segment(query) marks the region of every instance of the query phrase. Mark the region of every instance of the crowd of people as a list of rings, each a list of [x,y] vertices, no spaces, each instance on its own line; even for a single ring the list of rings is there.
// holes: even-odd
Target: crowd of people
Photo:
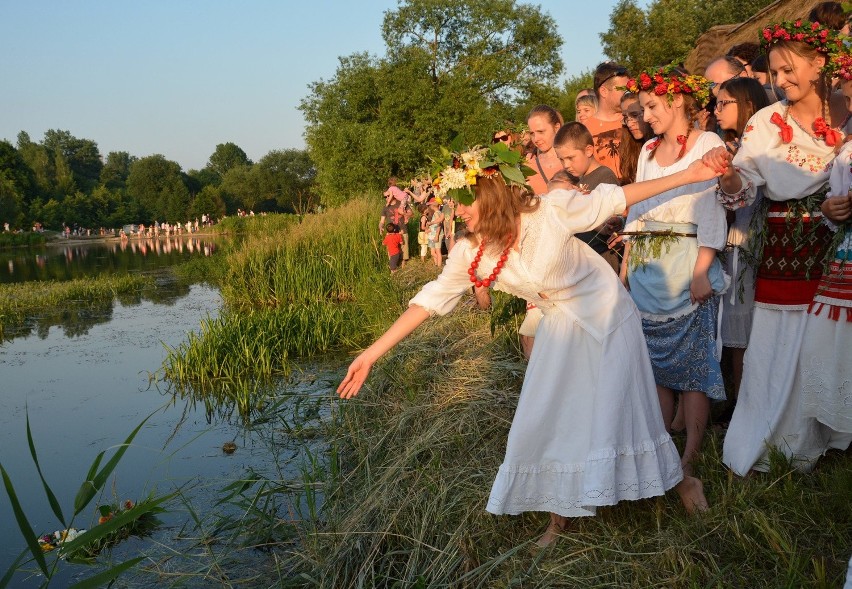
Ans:
[[[391,177],[379,229],[386,237],[392,271],[406,263],[407,227],[418,207],[420,257],[444,268],[436,280],[427,284],[388,331],[354,361],[337,391],[345,399],[358,393],[375,361],[431,315],[448,313],[466,292],[498,288],[527,300],[527,315],[520,330],[528,366],[506,450],[486,507],[492,514],[549,511],[552,521],[538,543],[547,545],[560,535],[569,517],[594,515],[596,507],[677,490],[689,512],[707,509],[701,482],[693,476],[713,403],[728,403],[722,461],[738,476],[769,469],[771,454],[785,455],[792,467],[808,473],[830,449],[847,450],[852,440],[852,365],[845,360],[846,343],[852,344],[852,140],[852,68],[847,19],[839,3],[826,1],[800,20],[766,25],[758,43],[740,44],[706,65],[704,77],[672,64],[634,73],[610,61],[596,67],[593,86],[576,97],[576,121],[566,122],[557,110],[544,104],[531,109],[524,128],[495,131],[490,146],[454,154],[452,163],[433,178],[417,178],[402,190]],[[684,430],[683,452],[677,452],[669,434]],[[731,366],[722,372],[723,355]]]

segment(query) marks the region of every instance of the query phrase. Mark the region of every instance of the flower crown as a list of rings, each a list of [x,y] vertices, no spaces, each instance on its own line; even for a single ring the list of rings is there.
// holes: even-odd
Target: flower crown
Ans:
[[[498,143],[486,148],[477,146],[463,152],[449,150],[442,148],[444,164],[439,163],[433,174],[434,178],[432,183],[435,188],[435,195],[438,200],[448,197],[463,205],[471,205],[475,199],[475,193],[473,189],[479,177],[491,177],[499,174],[507,185],[525,186],[527,177],[535,174],[533,169],[521,164],[521,154],[502,143]]]
[[[642,71],[637,78],[628,79],[626,90],[636,95],[641,91],[650,92],[658,96],[666,96],[670,103],[676,94],[684,94],[693,96],[699,106],[703,108],[708,102],[710,98],[710,83],[704,76],[685,74],[677,70],[677,65],[671,64],[652,70]]]
[[[848,81],[852,80],[852,54],[844,52],[832,56],[826,67],[830,71],[832,75],[837,77],[844,81]]]
[[[844,45],[841,39],[834,31],[815,22],[800,19],[795,21],[786,21],[771,25],[763,29],[761,36],[761,45],[763,50],[767,52],[772,45],[780,41],[791,41],[804,43],[812,47],[816,50],[829,56],[843,49]]]

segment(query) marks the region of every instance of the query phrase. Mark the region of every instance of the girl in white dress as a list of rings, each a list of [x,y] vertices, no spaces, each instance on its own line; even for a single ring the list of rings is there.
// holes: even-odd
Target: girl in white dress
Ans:
[[[731,210],[753,203],[761,186],[765,205],[759,213],[765,226],[752,252],[760,261],[755,282],[755,308],[738,401],[724,441],[723,460],[736,474],[745,475],[751,470],[767,471],[769,448],[775,448],[790,458],[794,466],[806,472],[827,449],[849,444],[819,422],[801,413],[802,381],[799,360],[810,305],[818,287],[830,239],[820,208],[841,134],[826,119],[831,82],[826,60],[843,46],[830,30],[806,21],[771,25],[762,32],[775,85],[785,91],[787,99],[758,111],[746,126],[738,153],[734,157],[722,147],[705,154],[704,162],[721,173],[717,197]]]
[[[624,233],[628,238],[621,273],[639,310],[654,372],[665,425],[670,428],[674,417],[675,391],[679,392],[686,438],[682,461],[685,471],[691,473],[692,462],[700,449],[709,415],[711,402],[725,400],[717,342],[717,329],[720,294],[726,287],[726,278],[716,254],[725,247],[727,227],[724,208],[716,201],[712,180],[671,189],[630,208]],[[694,122],[710,95],[709,81],[700,76],[688,75],[679,68],[668,66],[646,72],[628,82],[628,90],[637,93],[644,115],[656,137],[646,143],[638,160],[636,181],[663,177],[684,169],[692,162],[700,160],[706,151],[723,144],[717,134],[696,130]]]
[[[497,474],[486,509],[493,514],[516,514],[526,511],[550,511],[551,523],[539,542],[542,546],[554,541],[570,517],[594,515],[596,507],[663,494],[667,489],[676,488],[689,512],[707,508],[700,481],[683,475],[677,451],[664,427],[636,307],[606,262],[572,235],[590,229],[642,199],[678,186],[713,178],[715,173],[699,162],[672,176],[626,186],[601,185],[589,195],[560,189],[538,198],[519,186],[524,180],[514,154],[498,145],[490,150],[475,150],[454,156],[459,167],[448,166],[440,175],[440,188],[458,202],[458,213],[472,233],[454,247],[440,276],[425,286],[389,330],[355,359],[337,390],[343,399],[357,394],[375,361],[432,315],[449,313],[472,285],[496,288],[535,303],[545,314],[536,335],[541,341],[533,350],[509,435],[505,459]]]

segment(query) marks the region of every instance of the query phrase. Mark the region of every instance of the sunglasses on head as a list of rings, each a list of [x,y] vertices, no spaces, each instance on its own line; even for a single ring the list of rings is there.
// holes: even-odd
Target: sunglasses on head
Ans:
[[[615,77],[626,76],[628,72],[626,68],[620,67],[600,82],[600,86],[603,86],[606,82]]]

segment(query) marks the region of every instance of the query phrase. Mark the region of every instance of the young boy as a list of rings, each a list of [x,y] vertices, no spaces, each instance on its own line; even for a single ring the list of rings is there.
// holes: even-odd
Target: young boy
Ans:
[[[591,191],[601,184],[619,184],[617,177],[613,171],[596,160],[593,138],[586,126],[578,122],[568,122],[559,129],[554,140],[554,146],[557,156],[568,173],[578,179],[577,183],[578,189],[584,192]],[[608,261],[617,271],[618,257],[607,247],[607,241],[610,235],[622,226],[623,218],[615,215],[595,230],[574,235],[585,242]]]
[[[387,234],[383,239],[383,243],[386,247],[388,252],[390,269],[391,273],[395,273],[400,266],[402,257],[402,248],[403,240],[400,234],[399,226],[394,223],[387,223],[385,227]]]

